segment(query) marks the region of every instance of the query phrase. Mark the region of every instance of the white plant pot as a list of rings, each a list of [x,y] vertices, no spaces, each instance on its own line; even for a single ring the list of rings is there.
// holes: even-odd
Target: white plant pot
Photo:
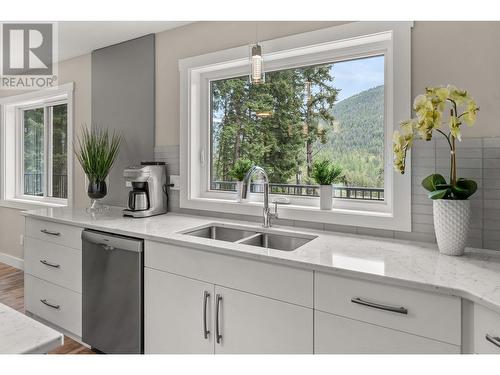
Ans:
[[[470,227],[470,218],[471,216],[470,201],[466,200],[455,200],[439,199],[433,201],[433,211],[435,232],[438,246],[440,253],[446,255],[459,256],[463,255]]]
[[[330,210],[332,209],[333,199],[333,186],[331,185],[320,185],[320,209],[323,210]]]
[[[242,202],[242,191],[243,181],[237,181],[236,184],[236,198],[237,202]]]

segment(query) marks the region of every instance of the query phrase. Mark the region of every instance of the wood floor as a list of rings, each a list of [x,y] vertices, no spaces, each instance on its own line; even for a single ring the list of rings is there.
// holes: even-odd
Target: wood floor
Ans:
[[[0,262],[0,302],[12,308],[24,313],[24,276],[23,271],[17,269],[4,264]],[[89,349],[68,337],[65,336],[64,341],[64,345],[50,353],[53,354],[92,354],[93,352]]]

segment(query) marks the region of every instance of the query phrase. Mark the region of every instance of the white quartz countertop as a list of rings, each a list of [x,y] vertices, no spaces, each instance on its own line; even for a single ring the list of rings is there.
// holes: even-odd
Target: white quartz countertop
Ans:
[[[55,349],[63,344],[64,336],[60,333],[13,309],[0,303],[0,354],[43,354]]]
[[[154,217],[137,219],[123,217],[119,209],[112,209],[104,213],[90,214],[84,209],[58,208],[45,208],[24,212],[26,216],[98,230],[190,247],[199,249],[283,264],[295,267],[359,278],[443,293],[463,297],[500,312],[500,252],[488,250],[468,249],[463,257],[452,257],[438,254],[437,245],[423,243],[379,238],[282,226],[272,227],[270,231],[282,231],[318,236],[310,242],[294,251],[283,251],[190,236],[180,233],[189,229],[215,223],[230,226],[243,226],[263,230],[260,224],[206,217],[175,214],[171,213]]]

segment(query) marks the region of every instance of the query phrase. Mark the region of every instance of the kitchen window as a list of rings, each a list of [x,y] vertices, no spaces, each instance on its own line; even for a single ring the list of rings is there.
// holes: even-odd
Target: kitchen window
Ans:
[[[269,41],[261,42],[266,72],[266,83],[258,85],[250,84],[248,78],[248,46],[181,60],[179,64],[181,73],[181,207],[261,216],[262,187],[257,180],[252,185],[250,202],[235,203],[235,181],[230,178],[229,171],[236,160],[243,157],[263,167],[270,177],[272,199],[283,196],[289,199],[290,205],[280,207],[280,218],[386,229],[410,230],[411,204],[408,198],[411,184],[409,171],[404,177],[392,172],[392,134],[398,122],[410,115],[410,40],[411,22],[357,22],[331,28]],[[335,187],[333,211],[319,211],[318,187],[311,177],[312,163],[323,158],[329,158],[344,169],[344,181]]]
[[[341,199],[372,201],[384,201],[384,114],[385,100],[384,77],[385,55],[376,55],[330,63],[274,71],[266,73],[266,82],[259,85],[251,85],[247,76],[210,81],[210,191],[235,191],[236,183],[229,173],[238,159],[246,159],[266,170],[270,179],[271,193],[286,196],[293,201],[299,202],[299,198],[319,197],[319,187],[311,176],[313,163],[317,160],[330,159],[343,169],[343,181],[335,187],[334,196]],[[317,204],[316,199],[301,199],[302,204]],[[256,183],[250,189],[257,193],[262,191],[262,186]]]
[[[37,92],[19,95],[2,99],[2,174],[2,204],[19,208],[29,208],[33,205],[43,205],[62,206],[67,205],[71,196],[72,144],[72,83],[55,89],[42,90]]]

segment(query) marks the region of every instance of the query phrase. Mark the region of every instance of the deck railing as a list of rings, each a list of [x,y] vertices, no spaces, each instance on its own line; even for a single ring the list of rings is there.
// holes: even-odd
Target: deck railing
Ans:
[[[24,194],[27,195],[39,196],[43,196],[43,175],[38,173],[24,173]],[[59,198],[67,198],[67,175],[53,175],[52,182],[52,196]]]
[[[334,198],[371,200],[382,201],[384,200],[384,188],[353,187],[351,186],[334,186]],[[315,197],[319,196],[319,185],[280,184],[270,183],[270,192],[273,194],[277,194],[295,196],[311,196]],[[236,182],[226,181],[213,181],[211,184],[211,190],[228,191],[236,191]],[[263,184],[252,183],[249,190],[254,193],[263,193]]]

